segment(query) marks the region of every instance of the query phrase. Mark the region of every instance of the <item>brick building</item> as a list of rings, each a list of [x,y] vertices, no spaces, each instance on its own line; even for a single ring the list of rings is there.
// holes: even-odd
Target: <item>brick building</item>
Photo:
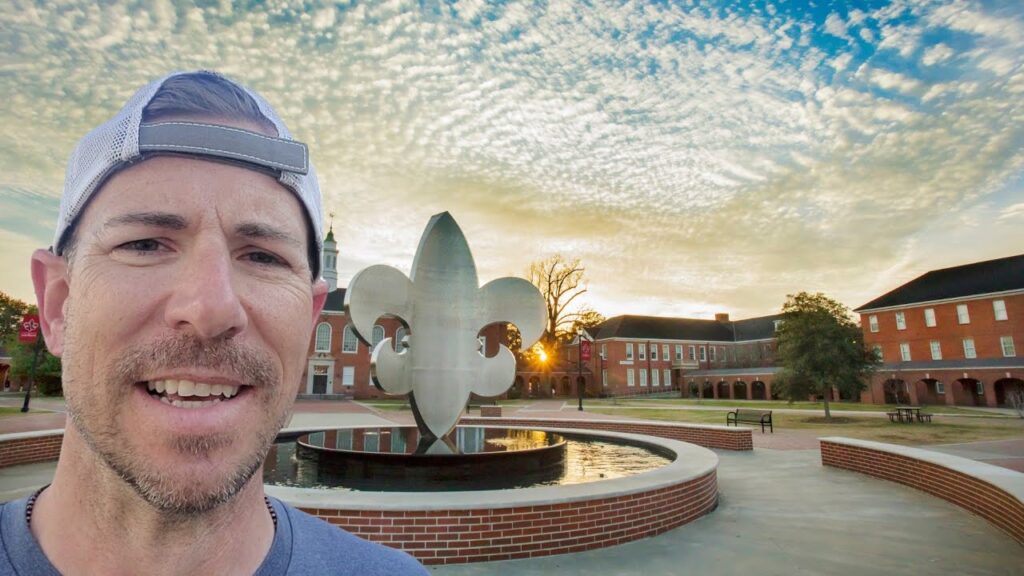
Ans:
[[[1004,405],[1009,391],[1024,387],[1024,359],[1021,354],[1024,343],[1024,255],[1004,258],[931,271],[857,308],[866,345],[875,349],[883,361],[860,400],[870,402],[995,406]]]
[[[717,314],[715,320],[624,315],[611,318],[601,325],[593,339],[596,353],[592,368],[595,376],[593,388],[602,395],[619,396],[679,390],[685,397],[767,399],[772,397],[771,385],[777,368],[774,364],[776,347],[774,334],[780,315],[776,315],[732,321],[727,314]]]

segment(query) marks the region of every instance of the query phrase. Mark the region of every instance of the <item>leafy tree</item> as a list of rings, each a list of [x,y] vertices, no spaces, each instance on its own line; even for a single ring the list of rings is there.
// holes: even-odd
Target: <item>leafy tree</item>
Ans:
[[[25,302],[12,297],[4,292],[0,291],[0,342],[6,342],[10,336],[17,337],[19,330],[20,321],[23,314],[29,313],[35,311],[35,306],[29,304]]]
[[[852,395],[865,389],[867,378],[880,363],[874,352],[865,348],[861,329],[852,319],[848,310],[844,305],[819,293],[811,294],[802,292],[795,295],[789,295],[783,309],[782,323],[777,332],[778,353],[782,368],[776,380],[780,392],[791,400],[806,398],[810,394],[820,395],[823,399],[826,419],[830,419],[829,398],[833,387]]]
[[[575,334],[584,329],[593,329],[605,322],[606,317],[598,312],[588,307],[584,307],[578,313],[572,323],[571,333]]]

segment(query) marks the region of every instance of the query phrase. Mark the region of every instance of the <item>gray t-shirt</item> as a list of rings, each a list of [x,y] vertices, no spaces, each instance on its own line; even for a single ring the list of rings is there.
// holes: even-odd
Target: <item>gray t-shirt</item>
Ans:
[[[364,540],[272,498],[270,499],[278,517],[278,524],[270,550],[256,573],[257,576],[300,575],[358,575],[362,576],[427,575],[426,569],[406,553]],[[0,505],[0,575],[39,576],[60,575],[47,558],[29,528],[25,518],[26,498]]]

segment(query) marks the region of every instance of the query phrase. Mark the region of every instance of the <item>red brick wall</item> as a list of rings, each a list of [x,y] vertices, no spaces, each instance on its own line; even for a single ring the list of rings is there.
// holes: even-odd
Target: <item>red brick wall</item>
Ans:
[[[933,463],[906,456],[868,448],[837,443],[821,439],[820,446],[823,465],[847,469],[906,485],[939,497],[978,515],[1000,528],[1024,546],[1024,502],[998,487],[982,479]]]
[[[535,506],[457,510],[409,511],[366,511],[311,509],[305,511],[369,540],[407,551],[425,564],[447,564],[516,559],[577,552],[615,545],[659,534],[692,521],[712,511],[717,504],[717,478],[715,470],[705,475],[677,485],[638,493],[600,499]]]
[[[495,417],[500,418],[502,414],[502,410],[501,406],[480,406],[480,417],[494,418]]]
[[[625,421],[611,421],[507,418],[501,419],[464,417],[458,423],[462,425],[501,425],[521,427],[564,428],[608,431],[647,435],[687,442],[708,448],[716,448],[732,450],[752,450],[752,430],[748,428],[719,428]]]
[[[51,435],[0,441],[0,468],[11,466],[56,460],[59,456],[64,433],[60,432]]]

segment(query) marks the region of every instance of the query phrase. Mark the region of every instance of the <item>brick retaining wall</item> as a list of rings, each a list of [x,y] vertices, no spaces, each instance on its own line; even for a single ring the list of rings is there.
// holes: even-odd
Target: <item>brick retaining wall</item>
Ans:
[[[752,429],[744,427],[734,427],[634,421],[512,418],[496,418],[464,417],[459,421],[459,425],[475,425],[529,427],[552,427],[606,431],[646,435],[682,441],[708,448],[735,450],[753,450]]]
[[[63,438],[63,430],[15,434],[8,435],[6,439],[0,441],[0,468],[17,465],[42,462],[55,460],[59,457]]]
[[[915,488],[950,502],[984,518],[1024,545],[1024,474],[1011,470],[942,453],[881,443],[840,438],[821,438],[820,443],[822,464],[855,471]]]
[[[425,564],[450,564],[527,558],[577,552],[610,546],[656,535],[690,522],[712,511],[717,504],[717,472],[713,470],[702,476],[673,486],[622,496],[534,506],[448,510],[402,511],[341,510],[302,508],[307,512],[367,539],[406,551]]]

